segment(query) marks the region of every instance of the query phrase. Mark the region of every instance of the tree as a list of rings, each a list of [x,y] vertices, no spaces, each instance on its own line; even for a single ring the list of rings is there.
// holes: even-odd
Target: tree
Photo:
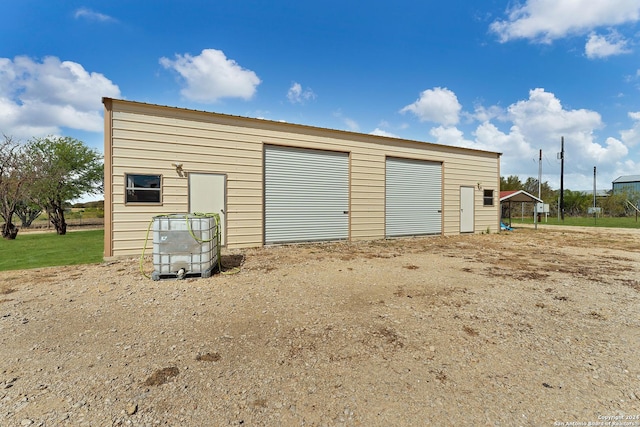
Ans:
[[[23,200],[18,202],[15,210],[15,214],[20,218],[22,227],[30,227],[33,221],[40,216],[42,212],[42,208],[36,204],[29,200]]]
[[[103,175],[102,156],[96,151],[88,147],[81,141],[68,137],[49,137],[30,140],[28,151],[31,164],[37,173],[37,179],[30,192],[31,200],[46,210],[50,220],[59,235],[65,235],[67,226],[64,214],[64,208],[72,200],[86,194],[94,194],[102,191]]]
[[[629,189],[625,189],[622,191],[616,190],[615,192],[611,191],[608,196],[599,200],[599,203],[605,213],[611,216],[622,216],[635,215],[637,211],[631,206],[638,206],[640,199],[640,194]]]
[[[551,201],[555,199],[555,192],[546,181],[540,184],[540,198],[544,201]],[[537,197],[538,197],[538,179],[531,177],[529,177],[523,186],[523,189],[528,193]]]
[[[519,178],[514,175],[512,175],[506,178],[502,177],[500,179],[500,191],[517,190],[523,190],[523,185]]]
[[[4,136],[4,140],[0,142],[0,215],[5,222],[2,227],[1,232],[2,237],[8,239],[12,240],[16,238],[18,233],[18,229],[13,223],[13,216],[20,201],[24,199],[24,194],[33,176],[30,170],[25,167],[26,158],[22,145],[10,137]]]
[[[573,216],[580,215],[587,212],[588,207],[592,205],[592,196],[586,193],[579,191],[564,190],[564,204],[565,212]]]
[[[627,198],[626,194],[617,193],[615,194],[610,194],[597,202],[603,210],[603,213],[613,217],[618,217],[626,215],[626,202]]]
[[[528,193],[537,197],[538,195],[538,181],[537,179],[529,176],[524,184],[522,189]]]

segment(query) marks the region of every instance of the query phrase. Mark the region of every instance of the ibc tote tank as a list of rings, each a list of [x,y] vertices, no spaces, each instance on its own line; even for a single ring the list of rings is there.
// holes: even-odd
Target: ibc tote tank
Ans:
[[[151,276],[154,281],[163,278],[175,278],[180,279],[193,276],[206,278],[211,276],[218,263],[219,250],[218,218],[216,214],[172,214],[153,217],[153,257],[154,271]]]

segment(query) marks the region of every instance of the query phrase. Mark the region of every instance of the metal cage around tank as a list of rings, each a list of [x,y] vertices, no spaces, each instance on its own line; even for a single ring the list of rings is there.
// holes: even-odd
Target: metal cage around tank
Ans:
[[[219,233],[219,217],[215,214],[172,214],[153,217],[153,259],[154,271],[151,276],[153,280],[159,280],[163,278],[210,277],[214,271],[218,267],[220,238]]]

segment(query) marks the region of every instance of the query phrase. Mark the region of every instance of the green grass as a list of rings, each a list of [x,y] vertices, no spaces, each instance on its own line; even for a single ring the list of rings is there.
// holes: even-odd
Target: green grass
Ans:
[[[637,223],[635,216],[629,217],[600,217],[594,220],[594,216],[584,217],[573,217],[565,216],[564,222],[556,217],[549,217],[546,222],[543,215],[540,224],[545,225],[583,226],[590,227],[601,227],[624,228],[635,228],[640,229],[640,217]],[[519,224],[533,224],[533,217],[525,218],[523,220],[519,217],[512,216],[512,225],[515,226]],[[508,222],[508,218],[504,218],[502,222]]]
[[[54,266],[98,263],[103,260],[103,242],[104,230],[90,230],[88,231],[74,231],[62,236],[58,235],[54,232],[46,233],[19,233],[16,240],[8,240],[0,238],[0,271],[25,269]]]

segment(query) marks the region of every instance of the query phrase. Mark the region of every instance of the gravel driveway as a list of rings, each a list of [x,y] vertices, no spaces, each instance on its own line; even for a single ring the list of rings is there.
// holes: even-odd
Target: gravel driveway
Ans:
[[[126,259],[94,265],[0,272],[0,426],[109,426],[116,425],[227,426],[302,426],[561,425],[616,422],[640,425],[640,230],[566,229],[543,227],[496,234],[271,247],[224,253],[226,267],[240,266],[240,272],[201,279],[151,281],[140,274],[137,259]]]

